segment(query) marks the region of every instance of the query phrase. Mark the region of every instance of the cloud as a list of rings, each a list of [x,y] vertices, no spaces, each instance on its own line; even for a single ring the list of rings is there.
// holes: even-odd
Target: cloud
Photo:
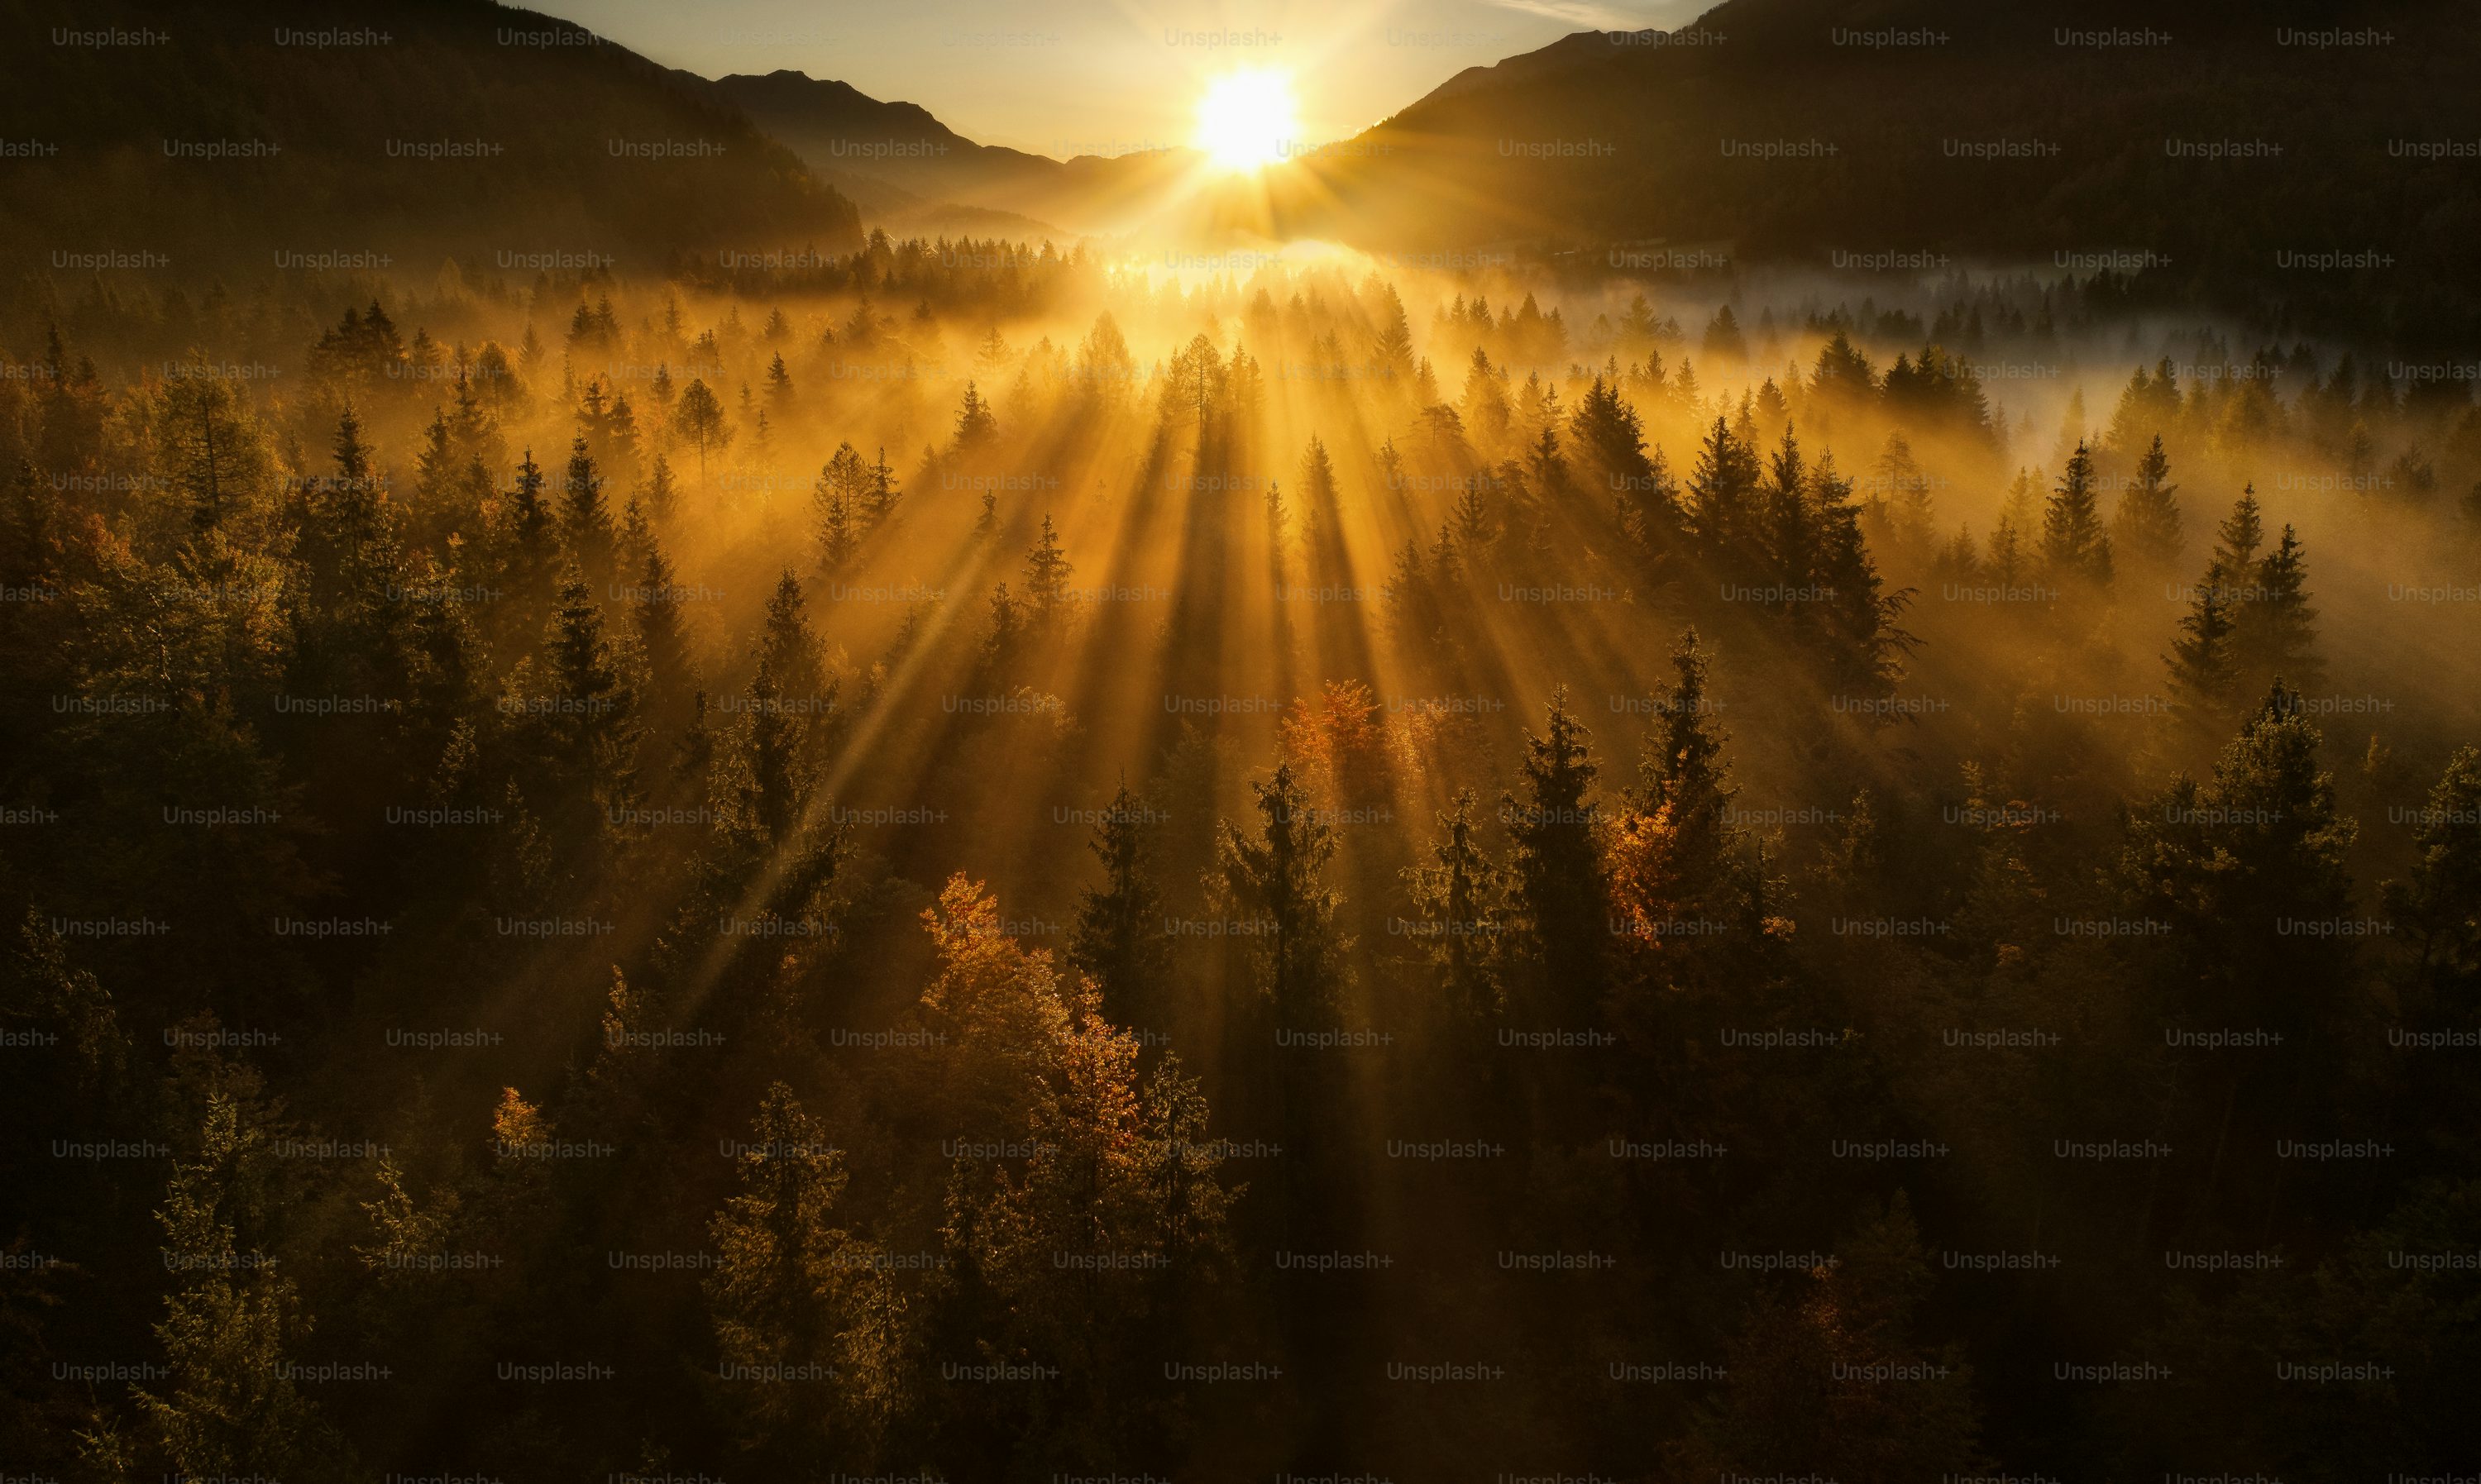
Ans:
[[[1592,0],[1485,0],[1496,7],[1544,17],[1584,30],[1632,31],[1650,28],[1670,29],[1685,23],[1700,12],[1690,3],[1627,7],[1596,3]]]

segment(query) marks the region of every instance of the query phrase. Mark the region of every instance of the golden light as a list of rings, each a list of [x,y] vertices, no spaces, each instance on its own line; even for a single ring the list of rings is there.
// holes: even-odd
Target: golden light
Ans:
[[[1253,69],[1230,73],[1212,82],[1199,103],[1193,143],[1217,169],[1235,172],[1252,171],[1276,161],[1296,132],[1289,74],[1277,69]]]

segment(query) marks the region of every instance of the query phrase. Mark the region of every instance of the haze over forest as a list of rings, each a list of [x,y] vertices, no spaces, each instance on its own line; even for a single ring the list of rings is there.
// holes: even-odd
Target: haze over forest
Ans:
[[[1118,16],[1067,1],[898,16],[726,5],[692,38],[617,7],[558,18],[479,0],[0,7],[0,1479],[2120,1481],[2462,1477],[2481,1454],[2481,33],[2446,5],[1735,0],[1658,28],[1559,7]],[[1023,77],[1078,47],[1040,133],[976,138],[966,116],[1033,117]],[[1178,119],[1143,148],[1033,150]]]

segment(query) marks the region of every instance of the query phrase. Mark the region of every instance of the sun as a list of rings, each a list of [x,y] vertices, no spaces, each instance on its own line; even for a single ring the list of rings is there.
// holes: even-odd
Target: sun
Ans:
[[[1279,159],[1295,131],[1290,75],[1274,68],[1236,71],[1212,81],[1199,102],[1193,143],[1217,169],[1233,172],[1254,171]]]

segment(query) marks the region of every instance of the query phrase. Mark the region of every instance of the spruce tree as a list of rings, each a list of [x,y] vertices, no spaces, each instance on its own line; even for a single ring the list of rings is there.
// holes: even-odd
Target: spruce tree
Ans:
[[[561,531],[569,555],[596,585],[610,583],[613,574],[614,534],[610,513],[602,493],[602,482],[584,437],[574,439],[561,492],[560,508]]]
[[[2180,619],[2181,638],[2174,639],[2171,655],[2165,657],[2176,702],[2198,720],[2217,724],[2232,702],[2237,675],[2233,640],[2234,624],[2233,602],[2224,557],[2214,555],[2194,591],[2188,612]]]
[[[1102,814],[1087,846],[1104,865],[1104,885],[1084,891],[1069,941],[1069,960],[1094,981],[1102,993],[1105,1014],[1115,1024],[1144,1026],[1159,1013],[1158,995],[1168,957],[1158,891],[1154,885],[1148,839],[1151,811],[1123,782]]]
[[[1036,541],[1026,557],[1024,584],[1027,600],[1037,622],[1051,618],[1061,612],[1066,600],[1066,585],[1074,566],[1063,554],[1052,516],[1045,512]]]
[[[2280,676],[2301,691],[2311,691],[2323,684],[2323,664],[2315,645],[2316,610],[2311,605],[2306,587],[2305,553],[2291,525],[2285,524],[2275,548],[2257,563],[2246,598],[2235,613],[2233,645],[2240,678],[2247,686]]]
[[[1251,784],[1261,823],[1249,834],[1226,820],[1220,827],[1216,866],[1222,897],[1235,921],[1251,924],[1242,936],[1250,989],[1268,1011],[1278,1030],[1329,1031],[1341,1025],[1344,953],[1347,943],[1336,924],[1340,897],[1325,884],[1324,872],[1338,846],[1333,826],[1323,821],[1288,763],[1278,766],[1270,780]]]
[[[1746,575],[1759,561],[1756,499],[1761,472],[1755,453],[1737,437],[1726,419],[1717,416],[1701,443],[1698,456],[1687,482],[1687,516],[1692,534],[1708,558],[1735,574]]]
[[[1813,525],[1809,473],[1792,429],[1787,427],[1780,444],[1769,459],[1767,481],[1762,491],[1760,540],[1768,561],[1770,580],[1786,593],[1774,606],[1798,612],[1810,608],[1794,597],[1798,590],[1807,587],[1818,564],[1817,534]]]
[[[867,480],[861,494],[861,508],[870,525],[875,529],[892,516],[902,496],[882,446],[867,471]]]
[[[785,567],[770,596],[758,647],[758,659],[771,670],[788,698],[788,707],[802,716],[815,716],[830,707],[835,688],[829,680],[818,638],[808,619],[803,586],[790,566]]]
[[[953,442],[953,449],[960,453],[976,450],[990,441],[997,434],[997,421],[988,404],[980,396],[975,383],[969,379],[958,413]]]
[[[2177,562],[2182,549],[2181,509],[2176,499],[2177,486],[2168,482],[2169,462],[2158,433],[2137,463],[2134,484],[2122,496],[2112,520],[2113,547],[2133,565],[2157,576]]]
[[[1545,732],[1528,736],[1522,770],[1527,792],[1503,796],[1502,810],[1513,847],[1510,872],[1521,943],[1535,976],[1526,1007],[1532,1015],[1560,1014],[1571,1028],[1587,1023],[1599,1002],[1602,936],[1605,928],[1596,808],[1588,799],[1598,768],[1590,757],[1589,733],[1568,707],[1566,690],[1561,687],[1547,704]]]
[[[698,452],[700,487],[704,487],[709,455],[718,453],[729,444],[734,433],[718,399],[703,379],[693,378],[680,395],[678,404],[668,419],[673,432]]]
[[[1405,882],[1427,937],[1423,952],[1439,974],[1441,986],[1456,1015],[1470,1020],[1495,1016],[1501,1009],[1495,937],[1501,929],[1504,887],[1498,869],[1480,847],[1476,809],[1479,801],[1472,789],[1460,789],[1449,811],[1435,816],[1441,832],[1431,846],[1429,863],[1404,869]]]
[[[2039,550],[2045,575],[2061,589],[2092,590],[2107,586],[2113,574],[2110,543],[2099,518],[2091,453],[2081,441],[2068,460],[2060,482],[2046,507]]]

